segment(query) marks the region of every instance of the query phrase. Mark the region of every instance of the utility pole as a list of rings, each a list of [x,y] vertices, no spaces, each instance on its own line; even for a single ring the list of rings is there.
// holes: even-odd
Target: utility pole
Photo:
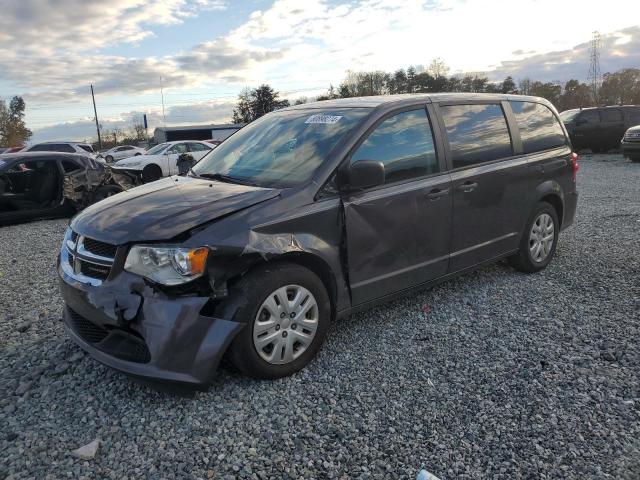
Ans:
[[[91,83],[91,90],[93,105],[95,118],[96,128],[97,129],[98,141],[99,149],[102,149],[102,146],[101,137],[98,119],[96,106],[94,92],[93,86]]]
[[[593,31],[590,47],[590,59],[589,80],[591,87],[593,99],[596,106],[599,104],[599,86],[601,78],[600,65],[600,57],[601,37],[598,31]]]
[[[164,102],[163,89],[162,76],[160,76],[161,95],[162,99],[162,107],[163,121],[165,128],[166,126],[166,120],[165,113]]]

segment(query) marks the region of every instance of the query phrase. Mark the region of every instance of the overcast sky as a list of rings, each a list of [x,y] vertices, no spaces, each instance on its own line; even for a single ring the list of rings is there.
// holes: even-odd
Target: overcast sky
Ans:
[[[594,30],[602,32],[601,71],[640,66],[640,1],[612,0],[605,2],[566,0],[358,0],[348,2],[307,0],[0,0],[0,98],[21,94],[27,102],[27,124],[34,132],[34,141],[57,139],[88,139],[96,135],[89,86],[94,84],[99,117],[104,128],[124,127],[147,112],[152,128],[163,124],[160,89],[160,77],[164,86],[166,125],[228,121],[235,98],[243,87],[268,83],[287,97],[314,96],[326,90],[330,83],[338,85],[347,70],[396,69],[414,65],[428,65],[433,58],[443,58],[453,72],[484,72],[497,81],[508,75],[551,81],[587,78],[589,63],[588,43]]]

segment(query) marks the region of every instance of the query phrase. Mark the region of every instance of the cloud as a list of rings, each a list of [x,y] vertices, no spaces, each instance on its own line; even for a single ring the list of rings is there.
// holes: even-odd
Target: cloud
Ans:
[[[532,55],[521,59],[501,62],[493,71],[489,72],[491,78],[497,80],[510,75],[515,78],[529,78],[533,80],[565,82],[570,79],[587,80],[590,66],[590,42],[584,42],[569,49]],[[640,67],[640,26],[634,26],[601,37],[600,60],[600,69],[602,74],[633,66]]]

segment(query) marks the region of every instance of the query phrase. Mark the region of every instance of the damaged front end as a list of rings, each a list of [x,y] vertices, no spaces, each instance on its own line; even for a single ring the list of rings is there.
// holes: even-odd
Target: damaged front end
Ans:
[[[143,183],[139,175],[126,172],[116,172],[108,166],[100,168],[88,168],[71,172],[64,175],[63,180],[63,197],[71,202],[74,207],[78,210],[83,209],[95,202],[104,198],[103,191],[107,187],[111,187],[111,192],[128,190]]]
[[[199,385],[204,385],[210,382],[221,359],[229,344],[244,325],[234,321],[215,317],[210,304],[211,297],[195,288],[185,292],[178,289],[164,289],[136,275],[123,271],[127,248],[119,248],[110,254],[105,246],[68,233],[59,256],[58,267],[62,294],[65,301],[64,322],[70,337],[97,360],[113,368],[135,376]]]

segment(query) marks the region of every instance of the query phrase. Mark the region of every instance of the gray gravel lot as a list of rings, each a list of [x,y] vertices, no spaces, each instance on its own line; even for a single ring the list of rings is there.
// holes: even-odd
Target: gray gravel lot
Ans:
[[[422,467],[444,480],[458,478],[534,479],[640,478],[640,164],[632,164],[618,155],[584,155],[579,176],[580,199],[576,224],[562,234],[555,259],[544,273],[521,275],[502,263],[471,273],[425,292],[335,323],[319,356],[304,372],[280,381],[255,381],[225,369],[207,392],[172,394],[131,380],[86,357],[64,336],[54,261],[67,221],[50,221],[0,228],[0,478],[230,478],[413,478]],[[74,458],[69,452],[98,438],[102,441],[95,458],[88,460]]]

